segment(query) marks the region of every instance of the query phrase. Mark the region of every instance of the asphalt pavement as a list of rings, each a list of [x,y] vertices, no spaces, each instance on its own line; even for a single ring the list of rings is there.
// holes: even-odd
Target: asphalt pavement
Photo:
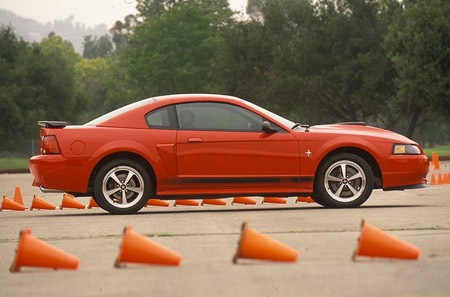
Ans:
[[[97,208],[82,210],[38,210],[20,212],[6,211],[0,212],[0,296],[65,296],[265,296],[450,296],[450,184],[417,190],[389,192],[376,190],[364,205],[355,209],[326,209],[316,204],[295,203],[295,197],[289,198],[286,205],[261,205],[261,197],[256,198],[258,205],[230,205],[231,199],[227,199],[227,206],[169,207],[147,207],[134,215],[114,216]],[[31,227],[33,235],[80,258],[82,263],[77,271],[24,268],[18,273],[10,273],[9,268],[15,256],[20,230]],[[113,267],[117,256],[124,226],[132,224],[134,230],[180,253],[183,257],[180,267],[172,267],[131,264],[119,269]],[[367,222],[421,248],[421,255],[418,261],[361,258],[354,262],[350,259],[357,245],[361,221],[364,217]],[[280,263],[241,259],[237,265],[231,263],[240,237],[241,225],[245,220],[251,227],[298,250],[300,255],[297,263]],[[30,206],[33,193],[59,206],[62,194],[44,194],[31,186],[32,178],[29,174],[0,174],[0,194],[12,198],[15,186],[21,186],[26,206]],[[441,162],[442,172],[450,172],[450,162]],[[87,206],[90,197],[77,198]]]

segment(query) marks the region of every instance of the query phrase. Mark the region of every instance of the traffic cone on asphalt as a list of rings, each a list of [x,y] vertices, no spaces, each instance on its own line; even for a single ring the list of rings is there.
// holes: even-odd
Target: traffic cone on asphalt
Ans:
[[[446,173],[444,177],[444,184],[450,184],[450,173]]]
[[[8,210],[23,211],[26,209],[25,206],[24,206],[19,203],[8,198],[7,196],[3,196],[3,201],[1,206],[0,211],[4,210]]]
[[[82,203],[80,202],[75,200],[72,195],[66,193],[63,195],[63,199],[60,207],[61,211],[63,208],[73,208],[80,209],[84,209],[87,207]]]
[[[179,199],[181,200],[175,200],[175,201],[173,205],[174,207],[179,205],[190,206],[198,206],[199,204],[199,202],[195,200],[183,199]]]
[[[434,170],[441,170],[440,164],[439,161],[439,157],[436,153],[435,159]]]
[[[18,272],[22,266],[47,268],[60,269],[77,269],[80,262],[79,258],[72,255],[41,240],[31,235],[31,229],[24,229],[21,233],[15,259],[10,269],[11,272]]]
[[[243,223],[241,237],[236,254],[233,259],[233,263],[236,264],[239,258],[257,259],[261,260],[291,262],[296,262],[299,254],[298,251],[276,240],[248,227],[247,223]]]
[[[287,202],[287,200],[283,198],[275,197],[264,197],[262,204],[266,203],[279,204],[286,204]]]
[[[121,267],[123,263],[128,262],[145,264],[168,265],[180,265],[182,258],[182,256],[176,252],[132,230],[131,231],[132,225],[125,226],[123,238],[118,257],[115,263],[115,267]]]
[[[436,179],[434,173],[431,174],[431,179],[429,185],[436,185]]]
[[[167,207],[171,204],[168,202],[163,200],[157,199],[148,199],[147,203],[146,203],[145,207],[150,206],[156,206]]]
[[[214,205],[218,205],[222,206],[226,205],[226,201],[222,199],[203,199],[201,205],[203,206],[205,204]]]
[[[90,204],[86,207],[89,209],[94,208],[92,207],[96,207],[98,208],[99,206],[96,202],[92,196],[89,203]]]
[[[34,195],[33,200],[30,209],[31,212],[34,209],[40,209],[55,210],[56,208],[56,206],[51,203],[44,200],[45,199],[40,198],[36,195]]]
[[[442,185],[443,183],[443,179],[441,173],[439,173],[438,176],[437,181],[437,185]]]
[[[26,206],[24,204],[22,195],[21,190],[19,186],[16,186],[15,189],[14,197],[14,201],[22,205],[22,206]]]
[[[418,260],[420,253],[420,249],[413,245],[379,229],[367,223],[363,219],[362,224],[362,228],[357,249],[356,250],[353,255],[354,262],[357,256],[391,258],[401,259]]]
[[[243,197],[234,197],[234,198],[231,204],[233,204],[232,205],[236,203],[237,204],[243,204],[248,205],[248,204],[252,205],[256,205],[256,200],[252,199],[249,197],[241,196]]]
[[[435,166],[436,158],[436,154],[433,150],[431,160],[431,165]]]
[[[296,201],[296,203],[301,202],[311,203],[315,203],[315,201],[309,196],[305,197],[299,196]]]

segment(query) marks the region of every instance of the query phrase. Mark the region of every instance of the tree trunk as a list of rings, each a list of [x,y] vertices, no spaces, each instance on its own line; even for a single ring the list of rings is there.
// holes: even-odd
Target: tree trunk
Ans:
[[[408,129],[407,134],[406,136],[411,139],[412,139],[413,134],[417,124],[419,118],[422,112],[422,108],[418,107],[414,110]]]

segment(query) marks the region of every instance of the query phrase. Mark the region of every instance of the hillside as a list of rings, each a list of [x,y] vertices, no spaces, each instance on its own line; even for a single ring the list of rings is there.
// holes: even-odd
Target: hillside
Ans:
[[[85,25],[75,21],[73,16],[70,17],[64,20],[57,20],[51,23],[42,24],[32,19],[30,19],[19,16],[8,10],[0,9],[0,25],[11,25],[17,34],[27,41],[34,42],[32,41],[40,42],[40,40],[48,36],[48,34],[52,31],[61,36],[66,40],[70,41],[73,44],[76,51],[81,54],[83,49],[82,45],[83,41],[83,36],[88,35],[95,35],[100,36],[108,33],[108,27],[104,24],[99,24],[93,28],[87,27]]]

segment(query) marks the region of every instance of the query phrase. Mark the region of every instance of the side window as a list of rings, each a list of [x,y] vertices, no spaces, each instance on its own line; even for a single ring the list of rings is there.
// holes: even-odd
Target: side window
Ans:
[[[146,114],[145,118],[148,126],[152,129],[172,129],[170,122],[169,111],[169,107],[163,107],[158,109],[157,109],[147,114]]]
[[[178,104],[176,108],[178,119],[180,129],[191,130],[204,130],[227,131],[238,131],[261,132],[261,130],[263,119],[262,117],[244,108],[230,104],[209,102],[199,102],[195,103]]]

